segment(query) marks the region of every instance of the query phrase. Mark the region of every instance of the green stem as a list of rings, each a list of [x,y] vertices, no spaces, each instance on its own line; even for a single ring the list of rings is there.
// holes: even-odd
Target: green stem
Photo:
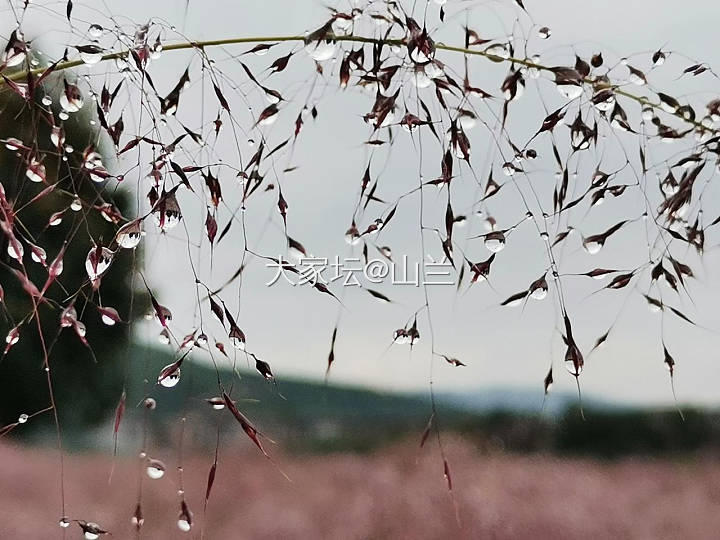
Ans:
[[[196,41],[171,44],[163,47],[163,52],[176,50],[197,49],[227,45],[250,43],[279,42],[296,42],[305,41],[305,36],[292,35],[284,36],[245,37],[202,41]],[[511,57],[505,58],[497,56],[484,51],[436,43],[436,49],[464,54],[484,57],[496,62],[508,62],[543,71],[552,71],[551,67],[525,59]],[[688,119],[676,112],[669,112],[662,108],[660,104],[650,101],[647,97],[634,94],[616,87],[612,91],[642,105],[647,106],[673,116],[694,127],[713,133],[720,133],[718,129],[705,126],[700,122]],[[339,36],[329,35],[328,39],[343,42],[395,45],[404,45],[404,41],[400,39],[383,39],[358,36]],[[29,73],[37,76],[44,72],[46,68],[36,68],[29,71],[25,70],[14,73],[5,77],[12,81],[25,81]],[[61,62],[56,66],[54,71],[61,71],[84,65],[83,61],[78,59]],[[129,54],[128,50],[109,53],[102,56],[100,62],[126,58]],[[592,85],[597,81],[586,77],[582,82]],[[7,83],[3,78],[0,82],[0,88]]]

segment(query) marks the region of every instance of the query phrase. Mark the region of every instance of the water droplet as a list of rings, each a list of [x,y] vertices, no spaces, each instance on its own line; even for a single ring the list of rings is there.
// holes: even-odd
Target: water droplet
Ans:
[[[10,257],[18,261],[22,260],[24,254],[24,250],[23,246],[20,242],[16,240],[15,242],[9,241],[7,248],[7,252]]]
[[[558,84],[557,88],[561,95],[565,97],[570,100],[573,100],[581,96],[583,89],[581,85],[571,84]]]
[[[339,35],[348,35],[351,31],[353,22],[352,18],[340,17],[336,17],[332,24],[332,29],[334,34]],[[267,50],[264,51],[267,52]]]
[[[52,143],[56,148],[60,148],[64,144],[65,140],[64,134],[62,130],[59,126],[54,126],[51,131],[50,139]]]
[[[230,335],[229,338],[231,343],[233,347],[239,350],[245,350],[246,342],[245,344],[245,339],[244,335]]]
[[[49,226],[53,227],[57,226],[62,223],[64,210],[56,213],[51,216],[48,222]]]
[[[155,459],[150,459],[148,463],[146,468],[146,472],[149,478],[154,479],[159,479],[163,477],[165,473],[165,466],[163,462]]]
[[[155,399],[149,397],[144,400],[144,404],[145,408],[149,410],[153,410],[155,409],[157,404]]]
[[[60,318],[60,325],[65,328],[74,326],[77,322],[77,312],[73,305],[71,305],[66,308],[62,311]]]
[[[62,108],[65,113],[73,113],[78,111],[84,106],[84,99],[80,89],[75,85],[67,83],[66,84],[64,92],[60,94],[59,102]],[[61,113],[61,119],[62,117],[62,111]]]
[[[94,282],[100,278],[108,269],[113,259],[114,255],[113,251],[106,247],[94,246],[88,253],[85,264],[85,268],[90,280]]]
[[[97,523],[80,521],[79,524],[84,533],[85,540],[97,540],[101,534],[107,534]]]
[[[596,102],[595,105],[596,109],[602,112],[606,112],[611,110],[615,106],[616,100],[614,93],[610,93],[607,98],[601,101]]]
[[[165,198],[164,202],[158,205],[158,208],[153,213],[157,226],[163,231],[169,230],[177,226],[181,220],[182,216],[175,194],[173,193]]]
[[[347,244],[351,245],[355,245],[360,242],[360,237],[358,229],[354,226],[353,226],[347,230],[345,234],[345,240]]]
[[[433,47],[428,48],[424,46],[417,46],[417,42],[413,39],[410,43],[409,48],[409,56],[412,61],[416,64],[426,64],[432,61],[434,57],[435,52]]]
[[[397,344],[406,344],[410,342],[409,337],[407,332],[408,331],[402,328],[395,331],[393,337],[393,342]]]
[[[547,296],[548,290],[548,286],[547,282],[544,278],[534,282],[531,286],[530,291],[530,295],[533,299],[538,300],[544,300]]]
[[[628,78],[629,81],[634,84],[640,86],[647,84],[647,80],[639,73],[633,72],[631,72]]]
[[[491,55],[501,58],[506,59],[510,58],[510,52],[505,44],[494,44],[485,49],[485,53]]]
[[[31,259],[35,262],[41,264],[45,264],[47,256],[45,251],[42,247],[38,246],[31,245]]]
[[[419,341],[420,337],[419,331],[415,328],[411,328],[411,329],[407,331],[407,336],[409,340],[410,345],[414,345]]]
[[[487,249],[492,252],[495,253],[502,251],[504,249],[506,240],[503,231],[495,231],[490,233],[485,236],[484,244]]]
[[[114,325],[121,320],[117,310],[111,307],[100,307],[99,310],[101,314],[101,319],[103,323],[109,326],[113,326]]]
[[[163,345],[168,345],[170,342],[170,337],[167,328],[164,328],[160,333],[158,338],[159,342]]]
[[[178,517],[177,525],[180,530],[184,532],[189,532],[192,526],[192,513],[189,509],[187,504],[183,498],[181,504],[181,508]],[[180,495],[183,496],[182,492]]]
[[[219,397],[212,397],[214,398],[209,398],[206,400],[208,404],[210,404],[213,409],[216,410],[221,410],[225,408],[225,402],[223,398]]]
[[[600,241],[593,241],[583,240],[583,247],[587,253],[593,255],[599,253],[604,244]]]
[[[459,116],[460,124],[464,130],[469,130],[473,128],[476,124],[476,115],[470,111],[466,110],[461,110]]]
[[[20,148],[24,146],[23,142],[18,139],[14,138],[8,138],[5,142],[6,147],[8,150],[15,151],[19,150]]]
[[[80,321],[77,321],[74,326],[76,332],[79,336],[84,338],[86,335],[86,327],[84,323]]]
[[[23,414],[20,415],[18,419],[18,423],[23,424],[27,422],[29,417],[28,415],[23,413]]]
[[[126,249],[133,249],[138,245],[143,235],[142,226],[142,222],[139,220],[135,220],[123,225],[118,231],[115,239],[119,246]]]
[[[103,53],[102,49],[96,46],[88,46],[87,50],[80,51],[80,57],[83,62],[88,65],[93,65],[98,63],[102,58]]]
[[[103,32],[103,28],[101,25],[97,24],[91,24],[88,31],[89,35],[94,38],[99,38],[101,37]]]
[[[503,172],[506,176],[513,176],[517,171],[516,167],[510,162],[505,162],[507,163],[504,163],[502,168]]]
[[[548,39],[551,35],[551,30],[547,27],[541,27],[538,31],[538,36],[542,39]]]
[[[58,522],[59,526],[62,528],[68,528],[71,522],[69,518],[65,517],[62,517]]]
[[[102,156],[98,152],[94,151],[90,151],[84,156],[83,165],[87,170],[92,170],[103,167]]]
[[[50,106],[51,105],[53,101],[51,97],[46,95],[42,99],[42,104],[46,106]]]
[[[171,388],[177,385],[180,379],[181,372],[179,367],[174,372],[160,379],[159,382],[160,385],[167,388]],[[175,364],[169,364],[163,368],[163,371],[173,366]]]
[[[317,62],[326,61],[334,56],[336,49],[336,43],[332,40],[326,40],[313,41],[306,46],[305,49],[312,58]]]
[[[33,159],[28,167],[26,171],[26,175],[29,180],[33,182],[39,183],[45,181],[46,175],[46,169],[44,165]]]
[[[131,524],[136,527],[137,531],[141,528],[144,523],[144,519],[140,503],[139,502],[136,506],[135,512],[131,518]]]

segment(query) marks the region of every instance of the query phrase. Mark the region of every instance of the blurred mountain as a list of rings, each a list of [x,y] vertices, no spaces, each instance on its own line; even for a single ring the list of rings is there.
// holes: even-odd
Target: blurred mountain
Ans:
[[[457,392],[446,392],[438,395],[438,400],[453,407],[473,413],[485,413],[499,411],[530,415],[534,414],[549,418],[561,418],[568,410],[579,406],[578,395],[570,392],[550,392],[545,400],[543,389],[484,387],[469,391]],[[583,408],[601,411],[619,410],[631,408],[624,404],[612,403],[596,397],[583,395]]]
[[[210,364],[189,358],[182,363],[180,380],[173,388],[166,388],[156,383],[160,370],[177,358],[167,350],[137,345],[128,352],[132,362],[127,389],[127,409],[120,430],[121,451],[136,453],[148,419],[149,447],[176,447],[182,438],[185,448],[211,452],[219,435],[224,445],[251,444],[236,420],[226,409],[216,411],[206,400],[221,395],[220,386],[236,401],[236,405],[264,435],[277,442],[284,451],[296,453],[369,452],[401,440],[417,440],[418,447],[431,413],[428,396],[420,394],[395,394],[354,387],[290,378],[269,382],[252,370],[240,352],[237,360],[243,369],[218,371]],[[577,395],[551,394],[542,410],[542,392],[517,389],[479,389],[473,392],[443,393],[436,395],[438,418],[443,433],[449,436],[459,435],[483,452],[503,451],[613,458],[629,455],[662,455],[720,451],[720,414],[689,409],[680,416],[677,410],[642,409],[623,407],[594,399],[584,400],[584,418],[578,409]],[[86,429],[66,434],[66,442],[73,449],[112,449],[112,419],[108,418],[106,426],[88,436]],[[141,405],[147,396],[156,400],[156,408],[149,412]]]

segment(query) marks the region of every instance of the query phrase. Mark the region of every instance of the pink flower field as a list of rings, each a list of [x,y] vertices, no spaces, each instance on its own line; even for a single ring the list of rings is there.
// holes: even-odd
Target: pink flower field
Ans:
[[[175,525],[179,508],[175,453],[153,455],[167,463],[167,473],[159,481],[143,477],[143,512],[145,519],[141,538],[156,540],[184,538],[229,539],[577,539],[716,539],[720,530],[720,466],[709,459],[593,461],[499,454],[481,455],[464,442],[456,440],[446,446],[460,526],[443,475],[442,459],[434,449],[418,449],[416,443],[393,446],[371,455],[288,456],[273,452],[276,463],[292,479],[288,481],[272,464],[245,444],[223,448],[206,516],[202,510],[210,457],[187,456],[184,465],[186,498],[195,516],[191,532],[182,534]],[[1,539],[37,540],[60,537],[57,454],[3,443],[0,447],[0,477]],[[118,458],[111,484],[108,480],[112,460],[108,455],[69,455],[66,459],[66,504],[69,517],[97,522],[117,539],[136,538],[130,519],[135,507],[139,465],[127,456]],[[67,538],[82,538],[81,530],[74,522],[67,531]]]

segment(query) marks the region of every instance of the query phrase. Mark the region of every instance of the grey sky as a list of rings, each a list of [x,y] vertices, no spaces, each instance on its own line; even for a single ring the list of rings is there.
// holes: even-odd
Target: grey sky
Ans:
[[[430,287],[430,301],[436,351],[460,358],[468,367],[454,368],[436,358],[433,376],[437,389],[456,390],[494,386],[540,386],[552,359],[557,390],[573,390],[575,383],[562,364],[564,350],[554,329],[557,318],[551,295],[542,302],[530,301],[525,310],[498,307],[499,302],[540,276],[547,264],[535,229],[524,223],[513,235],[493,266],[492,286],[478,284],[456,297],[453,286]],[[368,129],[360,117],[370,109],[372,99],[356,90],[338,91],[335,71],[325,79],[332,83],[314,93],[319,114],[317,122],[307,121],[291,160],[281,156],[277,167],[298,166],[298,171],[279,177],[288,205],[288,232],[317,257],[350,256],[343,234],[350,221],[367,156]],[[600,50],[611,64],[628,55],[632,64],[647,69],[651,52],[661,47],[716,65],[720,64],[714,38],[720,5],[712,1],[696,1],[685,11],[669,0],[595,3],[566,0],[547,2],[524,1],[537,24],[550,26],[553,36],[547,41],[531,38],[532,52],[541,51],[544,63],[568,62],[573,49],[585,57]],[[379,304],[363,291],[333,287],[349,308],[342,311],[332,379],[390,389],[427,389],[430,373],[430,334],[425,316],[420,319],[421,342],[410,355],[408,346],[389,346],[393,334],[423,302],[422,289],[385,285],[375,287],[397,302],[390,305]],[[296,289],[283,283],[265,287],[273,272],[256,260],[245,276],[238,322],[247,335],[248,349],[270,362],[278,377],[293,375],[322,378],[337,309],[333,299],[306,288]],[[187,19],[183,24],[183,1],[75,2],[77,17],[95,21],[88,7],[139,22],[159,16],[195,40],[240,36],[298,34],[323,24],[327,12],[321,3],[308,1],[190,1]],[[606,348],[589,357],[581,379],[584,391],[607,399],[651,404],[672,402],[659,339],[660,317],[649,314],[643,298],[637,293],[632,295]],[[169,237],[148,236],[145,242],[147,270],[160,301],[174,312],[173,328],[180,337],[198,323],[195,292],[184,233],[179,226]],[[677,360],[676,389],[681,402],[719,404],[718,334],[670,321],[665,334]],[[582,349],[587,350],[615,318],[629,292],[615,291],[582,300],[603,282],[562,281]],[[560,267],[565,272],[586,271],[594,267],[631,268],[645,261],[643,222],[633,223],[594,258],[582,252],[577,235],[564,249]],[[398,129],[398,140],[389,159],[381,148],[372,162],[373,179],[381,171],[379,195],[390,202],[417,185],[419,169],[418,144]],[[701,263],[692,253],[687,257],[700,278],[689,287],[694,302],[665,297],[705,326],[718,327],[715,305],[719,299],[717,272],[720,258],[717,250],[708,252]],[[285,252],[274,192],[255,196],[245,214],[250,248],[273,257]],[[392,226],[382,232],[377,244],[391,246],[396,258],[406,253],[410,261],[420,261],[417,196],[401,201]],[[211,272],[207,250],[190,249],[203,280],[217,287],[239,266],[242,236],[237,225],[215,253]],[[482,35],[497,37],[511,30],[517,10],[513,2],[450,2],[446,6],[450,15],[461,5],[476,6],[468,23]],[[635,194],[605,205],[617,205],[617,213],[605,207],[583,219],[581,211],[570,221],[586,234],[599,233],[624,215],[641,215],[644,202]],[[528,140],[545,115],[534,83],[529,83],[526,95],[510,112],[510,128],[518,141]],[[214,97],[194,86],[181,99],[179,118],[191,127],[201,119],[212,121],[218,108]],[[717,91],[717,80],[709,74],[691,81],[673,81],[689,61],[677,55],[670,58],[681,69],[653,75],[652,82],[685,94]],[[284,73],[270,80],[272,87],[303,100],[314,68],[305,54]],[[161,94],[169,90],[187,65],[190,53],[165,53],[150,69]],[[510,184],[488,206],[501,229],[513,225],[526,211]],[[508,67],[473,58],[470,67],[473,82],[495,95]],[[487,175],[491,141],[479,123],[471,133],[474,166],[480,181]],[[205,208],[200,200],[181,193],[180,201],[192,241],[201,239]],[[245,84],[246,78],[238,64],[226,57],[247,50],[245,45],[207,51],[226,75]],[[477,185],[465,167],[461,187],[452,192],[455,213],[468,212],[477,195]],[[549,144],[537,143],[540,159],[533,163],[532,182],[550,184],[555,171]],[[66,30],[54,16],[50,30],[29,18],[25,33],[42,32],[43,47],[68,40]],[[219,157],[237,167],[237,150],[226,123],[221,143],[204,157],[212,162]],[[446,196],[425,192],[426,226],[441,227]],[[272,128],[264,131],[270,147],[286,138],[298,109],[291,106]],[[441,153],[428,135],[423,138],[423,175],[436,177]],[[464,15],[449,18],[437,39],[461,46]],[[228,207],[238,207],[237,179],[225,169],[220,176]],[[257,74],[291,46],[282,44],[265,56],[247,60]],[[549,111],[563,103],[555,90],[539,81]],[[468,242],[468,253],[475,262],[489,255],[478,240]],[[441,256],[438,238],[425,234],[426,253]],[[438,56],[455,70],[462,69],[461,57],[447,52]],[[472,217],[461,235],[483,233],[480,218]],[[604,170],[622,165],[623,155],[604,155]],[[246,129],[248,116],[239,112],[243,104],[234,93],[230,103]],[[244,161],[253,153],[245,134],[237,133]],[[148,323],[138,333],[153,342],[160,328]],[[592,174],[597,157],[581,162],[578,174]],[[237,314],[237,287],[222,296]],[[632,137],[621,136],[634,160],[637,153]],[[370,217],[387,209],[383,206],[370,211],[358,226],[366,226]],[[652,146],[655,160],[671,151]],[[194,82],[200,77],[198,61],[190,75]],[[227,222],[228,210],[221,210],[220,228]],[[269,215],[274,219],[257,243]],[[251,97],[257,115],[263,102]],[[212,332],[220,338],[219,326],[212,322]],[[503,178],[495,157],[495,176]],[[707,196],[720,197],[716,186]],[[708,237],[708,245],[717,244],[717,237]]]

